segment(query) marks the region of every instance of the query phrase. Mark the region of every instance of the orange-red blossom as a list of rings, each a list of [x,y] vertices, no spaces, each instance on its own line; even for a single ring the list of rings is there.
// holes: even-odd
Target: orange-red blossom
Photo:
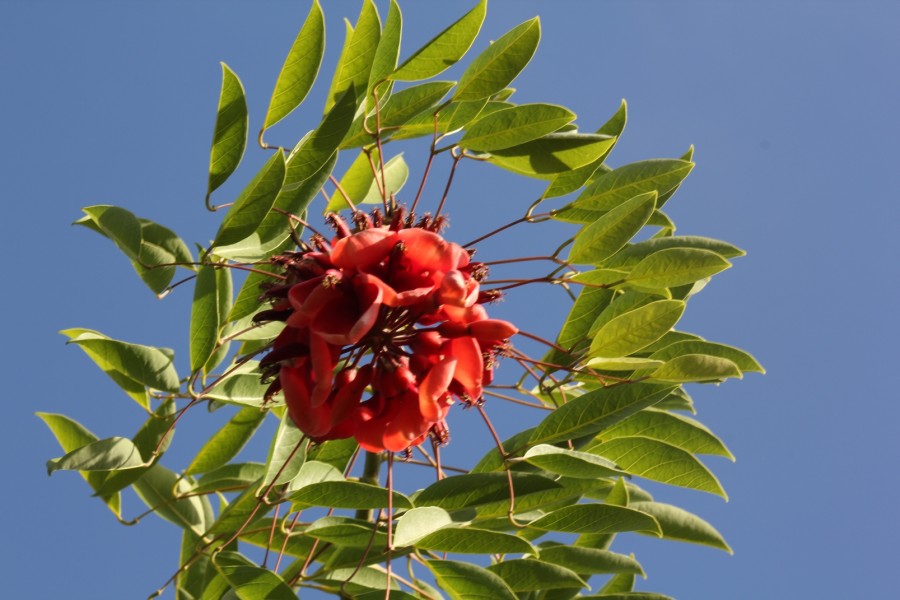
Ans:
[[[467,251],[436,233],[440,225],[425,221],[415,226],[398,211],[389,226],[356,213],[357,231],[353,233],[337,215],[330,218],[338,234],[330,245],[317,235],[311,248],[277,257],[273,261],[285,267],[286,284],[270,287],[262,297],[275,302],[272,309],[259,314],[256,320],[283,320],[286,326],[261,364],[264,375],[277,376],[270,387],[269,396],[282,389],[290,415],[298,427],[315,441],[354,437],[365,451],[402,451],[422,443],[430,434],[441,443],[449,439],[445,419],[455,397],[470,405],[482,400],[483,386],[491,383],[495,358],[517,329],[506,321],[489,319],[483,305],[498,296],[481,290],[479,282],[486,271],[482,264],[472,261]]]

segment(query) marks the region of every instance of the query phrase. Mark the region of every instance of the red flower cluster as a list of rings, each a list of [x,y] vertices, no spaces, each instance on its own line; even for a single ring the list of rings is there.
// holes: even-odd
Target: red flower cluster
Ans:
[[[449,439],[445,419],[454,397],[470,405],[481,401],[484,386],[492,381],[495,358],[517,329],[506,321],[489,319],[483,304],[497,298],[497,294],[479,290],[486,267],[471,260],[469,252],[439,235],[441,220],[424,219],[415,224],[398,209],[387,226],[377,211],[372,217],[356,212],[354,232],[336,214],[328,217],[337,234],[331,244],[319,235],[313,236],[311,245],[272,260],[285,268],[285,283],[269,287],[261,299],[274,302],[273,308],[257,315],[256,321],[284,320],[285,327],[260,365],[264,376],[275,377],[267,396],[282,390],[292,419],[314,441],[354,437],[366,451],[402,451],[422,443],[430,433],[442,443]],[[368,387],[372,396],[362,401]]]

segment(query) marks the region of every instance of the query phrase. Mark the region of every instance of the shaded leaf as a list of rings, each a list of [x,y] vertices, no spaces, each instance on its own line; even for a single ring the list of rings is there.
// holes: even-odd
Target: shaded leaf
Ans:
[[[199,494],[220,491],[228,491],[246,488],[262,478],[265,472],[265,465],[258,463],[237,463],[235,464],[226,464],[206,472],[198,480],[194,492]]]
[[[237,75],[223,62],[222,66],[222,81],[210,157],[207,199],[213,191],[223,184],[239,165],[246,147],[249,123],[247,104],[243,87]]]
[[[632,509],[618,506],[592,503],[593,504],[578,504],[561,508],[529,523],[529,527],[549,531],[598,534],[631,531],[646,532],[657,536],[661,533],[659,525],[652,516]]]
[[[299,472],[306,458],[306,446],[308,441],[304,433],[297,426],[286,410],[270,446],[266,466],[266,474],[258,489],[257,494],[262,495],[265,489],[291,481]]]
[[[368,548],[370,545],[375,548],[386,546],[387,536],[383,531],[377,531],[373,537],[373,524],[367,521],[345,517],[326,516],[315,521],[304,530],[305,535],[342,547]]]
[[[370,509],[388,507],[388,491],[382,487],[354,481],[326,481],[310,484],[291,494],[288,498],[297,511],[310,506],[325,506],[333,508]],[[412,504],[408,498],[395,490],[393,494],[393,508],[412,508]]]
[[[523,459],[531,464],[550,472],[569,477],[592,479],[613,476],[621,473],[613,463],[591,454],[544,444],[540,444],[529,449],[524,455]]]
[[[444,590],[455,600],[471,600],[477,598],[483,598],[493,600],[516,600],[516,596],[501,577],[481,567],[472,564],[446,560],[428,560],[425,564],[433,573],[439,586]]]
[[[220,317],[217,278],[216,274],[217,268],[208,264],[200,267],[195,283],[194,296],[191,311],[189,346],[190,352],[191,371],[196,372],[204,366],[215,350],[220,324]]]
[[[570,262],[581,264],[598,264],[614,254],[626,244],[647,222],[654,209],[656,198],[656,192],[649,192],[634,197],[602,215],[576,237],[569,255]]]
[[[449,527],[440,529],[423,537],[415,543],[416,548],[444,552],[468,554],[490,554],[531,553],[536,552],[529,542],[520,537],[500,532],[468,527]]]
[[[444,71],[458,61],[469,49],[477,36],[485,17],[487,4],[486,0],[480,0],[475,7],[428,42],[400,65],[390,77],[398,81],[412,81],[428,79]]]
[[[655,351],[651,357],[657,360],[670,360],[688,354],[700,354],[714,356],[726,359],[735,364],[741,371],[765,373],[765,369],[759,364],[753,356],[740,349],[723,344],[698,339],[677,341]]]
[[[691,453],[665,442],[643,437],[633,436],[617,438],[592,445],[585,450],[604,457],[613,461],[622,469],[630,473],[650,480],[686,488],[699,490],[718,495],[727,500],[727,496],[715,476]]]
[[[487,569],[502,578],[514,592],[531,591],[542,591],[550,589],[577,589],[588,587],[586,582],[573,571],[560,565],[533,559],[506,559],[501,562],[490,565]]]
[[[723,443],[708,429],[696,420],[663,411],[648,408],[605,430],[601,435],[603,441],[621,437],[639,436],[659,440],[696,454],[709,454],[723,456],[734,460],[733,456]]]
[[[186,475],[207,472],[225,465],[243,448],[264,420],[266,413],[254,407],[244,407],[234,417],[206,441],[185,471]]]
[[[536,51],[541,33],[539,18],[535,17],[515,27],[488,46],[482,53],[471,62],[461,77],[458,90],[454,95],[454,100],[461,101],[481,100],[503,90],[526,66]]]
[[[651,515],[660,523],[663,538],[705,545],[724,550],[730,554],[734,553],[718,531],[707,522],[699,517],[678,507],[667,504],[655,502],[636,502],[631,505],[635,509]]]
[[[742,378],[741,370],[731,361],[724,358],[702,354],[684,354],[668,361],[663,365],[652,371],[649,376],[655,380],[679,383],[694,382],[717,381],[731,377]]]
[[[182,534],[182,540],[179,561],[179,565],[189,565],[184,570],[180,571],[175,581],[175,600],[197,600],[201,598],[207,583],[207,569],[209,565],[209,557],[201,553],[199,557],[195,555],[203,544],[202,538],[189,529],[185,529]]]
[[[648,358],[634,357],[625,357],[609,358],[597,357],[589,360],[586,364],[587,367],[602,371],[633,371],[639,369],[654,368],[663,364],[664,362]]]
[[[267,129],[288,115],[302,103],[314,83],[321,64],[325,43],[325,30],[324,17],[318,0],[314,0],[304,23],[288,54],[277,79],[264,121],[263,130]]]
[[[451,476],[436,482],[427,487],[416,496],[416,505],[421,506],[435,506],[448,510],[477,507],[481,505],[504,501],[508,502],[509,494],[509,485],[506,473],[471,473],[467,474]],[[512,473],[517,502],[528,494],[551,489],[558,489],[560,485],[548,478],[539,475]]]
[[[644,576],[644,571],[638,562],[630,557],[605,550],[567,545],[540,546],[540,556],[542,561],[552,563],[566,567],[578,573],[587,574],[632,573]]]
[[[275,573],[271,570],[259,567],[237,552],[229,551],[222,551],[214,556],[212,563],[215,569],[224,576],[239,600],[296,600],[297,596],[287,584]]]
[[[575,119],[575,114],[563,107],[549,104],[526,104],[499,110],[479,119],[473,123],[459,141],[460,147],[482,151],[500,150],[525,143],[551,133]]]
[[[213,522],[212,508],[206,496],[186,496],[193,491],[194,484],[190,480],[181,478],[173,472],[157,463],[133,484],[135,492],[158,516],[173,523],[183,529],[189,529],[198,535],[203,535]]]
[[[111,471],[132,469],[147,465],[138,450],[130,439],[119,437],[114,437],[95,441],[76,449],[59,458],[47,461],[47,470],[49,475],[58,470],[101,471]]]
[[[276,406],[280,403],[274,401],[264,402],[264,395],[269,385],[260,383],[260,378],[258,374],[238,373],[225,378],[203,396],[207,398],[226,403],[252,407],[258,410],[265,404],[269,406]]]

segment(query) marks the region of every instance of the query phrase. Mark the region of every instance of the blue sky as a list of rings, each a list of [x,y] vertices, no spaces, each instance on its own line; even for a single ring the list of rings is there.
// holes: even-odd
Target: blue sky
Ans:
[[[726,441],[738,462],[708,461],[730,495],[730,503],[695,492],[659,491],[658,499],[686,506],[720,528],[736,555],[681,544],[623,537],[616,549],[636,552],[650,578],[639,587],[689,599],[889,597],[896,589],[896,545],[900,524],[892,503],[900,490],[895,474],[900,453],[900,409],[893,379],[900,304],[896,196],[900,45],[900,5],[894,2],[842,1],[518,2],[493,0],[476,50],[524,19],[540,14],[544,34],[537,56],[516,83],[518,102],[553,102],[573,108],[584,131],[596,128],[627,98],[630,123],[610,162],[679,156],[694,143],[698,165],[669,207],[681,233],[724,238],[749,252],[692,302],[680,327],[754,352],[769,374],[693,390],[701,419]],[[281,62],[307,12],[308,2],[81,2],[6,2],[0,5],[0,108],[3,239],[12,249],[2,299],[7,338],[5,395],[8,407],[0,441],[7,484],[2,499],[7,543],[4,594],[16,598],[52,597],[63,587],[75,598],[144,598],[176,568],[177,530],[166,523],[148,521],[130,529],[116,523],[79,477],[66,473],[47,478],[43,462],[59,450],[34,411],[64,412],[103,436],[130,434],[141,423],[138,411],[74,348],[66,348],[57,330],[77,326],[95,328],[116,338],[171,347],[185,356],[189,292],[157,302],[109,242],[70,224],[87,204],[117,204],[174,228],[188,241],[207,242],[218,221],[203,209],[208,155],[222,60],[238,73],[249,95],[252,131],[257,131]],[[540,191],[533,184],[481,167],[461,175],[450,204],[455,218],[449,235],[461,241],[517,215]],[[471,3],[406,2],[403,57]],[[509,296],[503,313],[548,335],[565,314],[550,315],[538,305],[545,295]],[[308,106],[271,131],[273,141],[293,141],[316,121],[324,90],[318,85]],[[340,49],[343,15],[355,19],[358,2],[325,1],[329,30],[325,64],[333,64]],[[537,238],[512,234],[486,249],[494,255],[526,253]],[[266,156],[252,149],[222,197],[235,194]],[[197,413],[183,429],[202,435],[220,423]],[[186,461],[200,438],[181,433],[179,456]],[[463,420],[453,430],[460,446],[469,443]],[[514,416],[500,413],[498,420],[512,432]],[[415,174],[422,159],[406,154]],[[142,510],[132,498],[125,513]]]

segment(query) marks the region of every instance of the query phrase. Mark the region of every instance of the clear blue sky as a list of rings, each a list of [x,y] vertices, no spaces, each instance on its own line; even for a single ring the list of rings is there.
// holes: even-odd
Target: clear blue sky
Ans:
[[[477,49],[535,13],[542,17],[543,39],[536,58],[517,82],[517,100],[555,102],[574,109],[584,130],[598,127],[626,97],[631,119],[611,162],[678,156],[694,143],[698,165],[670,207],[681,233],[707,235],[731,241],[749,252],[691,303],[682,328],[749,349],[767,366],[768,375],[694,390],[702,419],[728,443],[738,462],[708,461],[730,494],[730,503],[698,493],[659,492],[658,499],[683,504],[718,526],[736,555],[688,545],[622,537],[618,551],[635,551],[650,576],[640,587],[691,600],[892,597],[896,592],[898,464],[900,449],[900,410],[894,381],[900,299],[897,181],[900,131],[900,3],[863,1],[536,2],[492,0]],[[79,477],[67,472],[47,478],[43,465],[59,448],[34,411],[64,412],[103,436],[129,434],[139,426],[139,412],[74,348],[66,348],[56,330],[76,326],[95,328],[121,339],[172,347],[185,356],[189,292],[156,302],[109,242],[70,224],[84,206],[111,202],[173,227],[188,241],[206,242],[215,232],[218,221],[203,210],[208,154],[222,59],[240,75],[249,94],[252,131],[257,131],[278,70],[308,8],[308,2],[17,2],[0,3],[0,170],[4,211],[1,227],[9,258],[4,286],[6,410],[0,440],[4,474],[4,598],[144,598],[175,569],[178,535],[173,525],[150,521],[129,529],[116,523]],[[492,171],[475,169],[455,187],[453,236],[463,241],[489,223],[520,211],[538,189]],[[404,57],[468,6],[470,2],[405,2]],[[535,310],[532,296],[509,297],[505,313],[548,334],[563,316]],[[356,17],[358,2],[325,1],[329,30],[326,64],[334,64],[342,40],[341,16]],[[287,142],[313,126],[323,89],[308,107],[271,132]],[[521,255],[534,240],[519,234],[490,251]],[[208,432],[219,422],[197,413],[183,430]],[[245,182],[264,156],[251,150],[236,179]],[[196,448],[183,432],[173,466]],[[128,497],[126,515],[142,510],[137,500]],[[465,430],[456,427],[457,444],[469,444]],[[421,159],[407,155],[415,173]]]

